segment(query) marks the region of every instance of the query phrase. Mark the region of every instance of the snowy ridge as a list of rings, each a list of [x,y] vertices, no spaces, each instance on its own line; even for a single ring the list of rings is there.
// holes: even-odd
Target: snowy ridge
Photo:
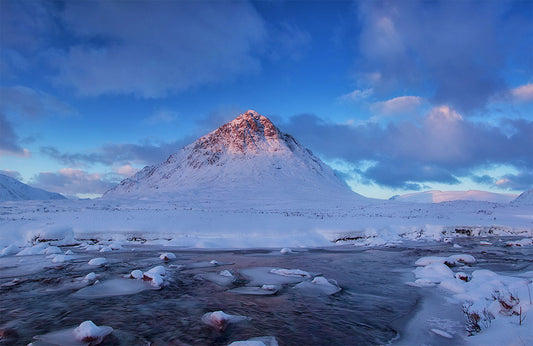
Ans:
[[[511,202],[512,205],[521,206],[533,206],[533,189],[531,189],[524,192]]]
[[[205,200],[222,202],[235,201],[257,202],[298,201],[321,198],[347,198],[365,200],[362,196],[355,194],[335,175],[333,171],[310,151],[299,144],[292,136],[282,133],[269,119],[250,110],[172,155],[165,161],[157,165],[145,168],[132,177],[125,180],[104,195],[104,198],[181,200]]]
[[[462,200],[479,201],[484,201],[496,203],[508,203],[515,199],[517,195],[511,194],[496,193],[476,190],[462,191],[450,191],[430,190],[432,191],[427,191],[401,195],[391,197],[390,200],[393,200],[401,202],[426,203],[437,203]]]
[[[50,200],[65,199],[65,197],[57,193],[50,192],[40,189],[32,187],[21,182],[15,179],[5,175],[0,174],[0,201],[10,201],[33,200]]]

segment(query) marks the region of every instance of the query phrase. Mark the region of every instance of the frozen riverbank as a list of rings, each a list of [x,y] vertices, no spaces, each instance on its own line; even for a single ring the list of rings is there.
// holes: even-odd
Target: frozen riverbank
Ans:
[[[106,200],[66,201],[43,201],[5,202],[0,205],[0,248],[14,243],[21,246],[34,239],[58,239],[62,238],[131,241],[140,241],[144,243],[199,248],[319,247],[337,244],[355,243],[366,245],[376,245],[408,240],[443,240],[450,237],[504,235],[533,236],[533,218],[530,206],[517,206],[484,202],[455,202],[436,204],[419,204],[377,201],[353,204],[346,201],[308,201],[293,205],[284,205],[280,201],[251,204],[242,202],[224,203],[215,200],[208,202],[114,201]]]

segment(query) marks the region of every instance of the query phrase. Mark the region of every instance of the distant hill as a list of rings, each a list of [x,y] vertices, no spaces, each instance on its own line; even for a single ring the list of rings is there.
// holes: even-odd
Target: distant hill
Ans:
[[[511,194],[506,194],[475,190],[463,191],[446,191],[432,190],[428,191],[401,195],[391,197],[390,200],[402,202],[429,203],[437,203],[451,201],[461,200],[484,201],[499,203],[508,203],[515,199],[517,195]]]
[[[533,206],[533,189],[531,189],[524,192],[514,199],[511,203],[511,204],[516,205],[521,205],[519,206],[525,205],[529,205]]]
[[[65,197],[57,193],[50,192],[37,188],[32,187],[19,181],[18,180],[8,176],[0,174],[0,201],[9,201],[32,200],[50,200],[65,199]]]

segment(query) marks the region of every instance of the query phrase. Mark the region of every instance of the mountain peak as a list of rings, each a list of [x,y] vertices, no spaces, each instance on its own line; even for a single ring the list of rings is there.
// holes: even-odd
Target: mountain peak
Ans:
[[[294,146],[294,139],[290,136],[284,134],[266,117],[252,110],[249,110],[233,120],[223,125],[216,130],[201,138],[196,142],[195,149],[200,150],[208,150],[215,153],[227,152],[233,154],[250,154],[282,152],[291,151]]]
[[[251,109],[173,154],[165,161],[157,165],[145,168],[132,177],[125,180],[104,195],[108,197],[163,198],[215,201],[263,202],[288,203],[295,200],[306,201],[313,200],[318,195],[336,200],[342,196],[351,199],[361,197],[350,190],[335,174],[331,169],[288,134],[283,133],[266,117]]]

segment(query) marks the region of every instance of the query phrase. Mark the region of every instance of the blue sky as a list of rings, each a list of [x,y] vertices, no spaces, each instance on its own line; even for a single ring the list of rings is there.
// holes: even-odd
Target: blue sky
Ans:
[[[268,117],[338,171],[355,191],[371,197],[387,198],[393,195],[430,189],[453,190],[479,189],[498,192],[519,193],[533,186],[533,2],[527,1],[183,1],[72,1],[68,2],[0,0],[0,172],[41,188],[77,197],[97,196],[146,165],[158,163],[187,144],[251,108]]]

